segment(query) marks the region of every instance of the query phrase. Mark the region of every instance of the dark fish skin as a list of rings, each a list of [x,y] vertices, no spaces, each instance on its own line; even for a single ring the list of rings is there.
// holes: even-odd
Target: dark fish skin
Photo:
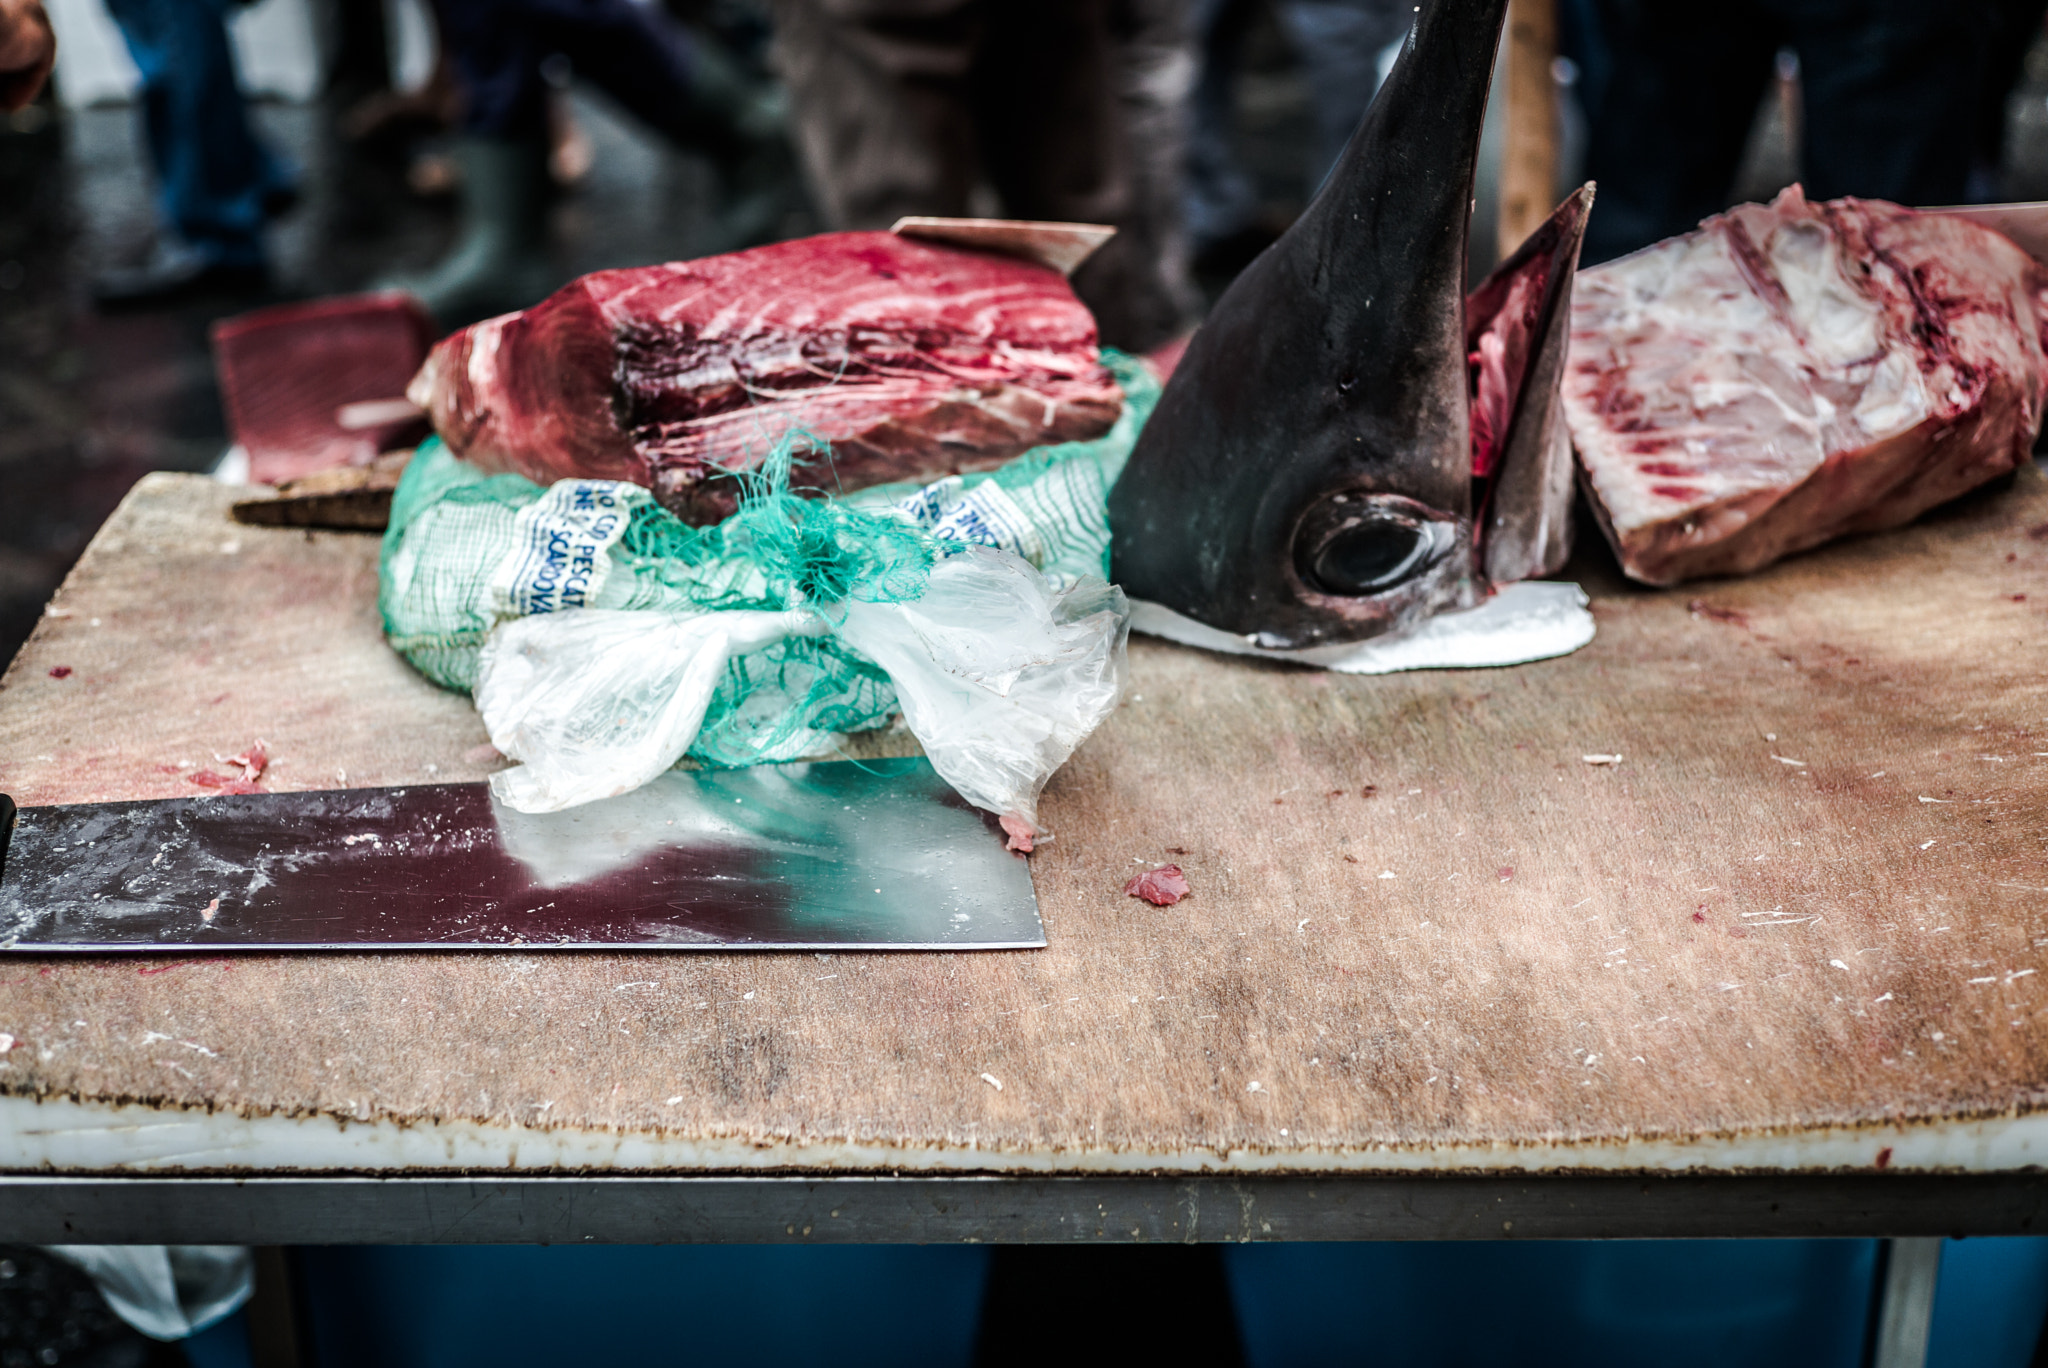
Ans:
[[[1112,574],[1128,593],[1271,648],[1293,648],[1369,638],[1483,597],[1471,524],[1471,467],[1464,301],[1468,221],[1482,118],[1507,0],[1433,0],[1321,193],[1293,226],[1234,281],[1190,344],[1110,497]]]

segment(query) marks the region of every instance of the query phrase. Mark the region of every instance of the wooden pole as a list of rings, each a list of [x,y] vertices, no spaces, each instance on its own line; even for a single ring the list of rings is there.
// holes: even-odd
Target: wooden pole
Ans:
[[[1557,105],[1552,69],[1557,52],[1556,0],[1511,0],[1507,24],[1506,115],[1500,186],[1497,252],[1503,258],[1512,253],[1552,210],[1558,171]]]

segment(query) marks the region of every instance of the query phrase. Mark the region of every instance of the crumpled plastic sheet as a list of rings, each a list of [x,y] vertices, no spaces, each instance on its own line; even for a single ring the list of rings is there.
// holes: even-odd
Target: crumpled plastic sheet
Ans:
[[[1063,590],[1014,553],[971,544],[937,560],[922,596],[903,602],[846,601],[780,613],[740,610],[691,614],[573,608],[514,620],[493,630],[480,659],[475,700],[495,748],[520,765],[492,776],[494,795],[517,812],[550,812],[632,791],[672,766],[688,751],[727,662],[793,634],[831,633],[888,672],[910,728],[936,771],[973,804],[1004,818],[1014,838],[1036,831],[1036,802],[1048,778],[1115,707],[1124,689],[1128,608],[1121,590],[1089,578]]]
[[[231,1315],[248,1301],[254,1290],[253,1259],[246,1246],[144,1245],[45,1245],[46,1252],[69,1263],[89,1276],[115,1313],[142,1334],[163,1341],[181,1340]]]

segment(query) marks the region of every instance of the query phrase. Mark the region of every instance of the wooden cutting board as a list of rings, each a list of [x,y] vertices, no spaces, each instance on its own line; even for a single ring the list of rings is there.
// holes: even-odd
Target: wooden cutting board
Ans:
[[[2030,468],[2016,484],[1901,531],[1828,548],[1747,579],[1652,593],[1618,583],[1603,553],[1580,557],[1600,636],[1575,657],[1503,670],[1353,679],[1134,640],[1132,697],[1053,782],[1042,814],[1058,836],[1032,862],[1051,948],[1005,954],[694,957],[384,955],[160,962],[0,960],[0,1093],[407,1124],[547,1127],[785,1149],[857,1143],[873,1167],[969,1152],[1044,1163],[1234,1151],[1278,1160],[1360,1150],[1718,1136],[2009,1114],[2038,1106],[2048,1072],[2048,782],[2048,482]],[[230,491],[193,477],[147,478],[103,530],[0,685],[0,787],[28,804],[195,794],[190,774],[263,738],[277,789],[472,779],[487,772],[483,732],[467,700],[426,685],[378,639],[374,537],[234,525]],[[1131,873],[1168,859],[1185,868],[1194,895],[1164,910],[1122,895]]]

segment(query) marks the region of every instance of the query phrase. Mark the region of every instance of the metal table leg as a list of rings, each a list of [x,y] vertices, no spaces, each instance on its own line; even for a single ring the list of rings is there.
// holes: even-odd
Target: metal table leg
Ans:
[[[1890,1240],[1872,1368],[1925,1368],[1932,1312],[1938,1280],[1942,1246],[1941,1238],[1905,1238]]]

